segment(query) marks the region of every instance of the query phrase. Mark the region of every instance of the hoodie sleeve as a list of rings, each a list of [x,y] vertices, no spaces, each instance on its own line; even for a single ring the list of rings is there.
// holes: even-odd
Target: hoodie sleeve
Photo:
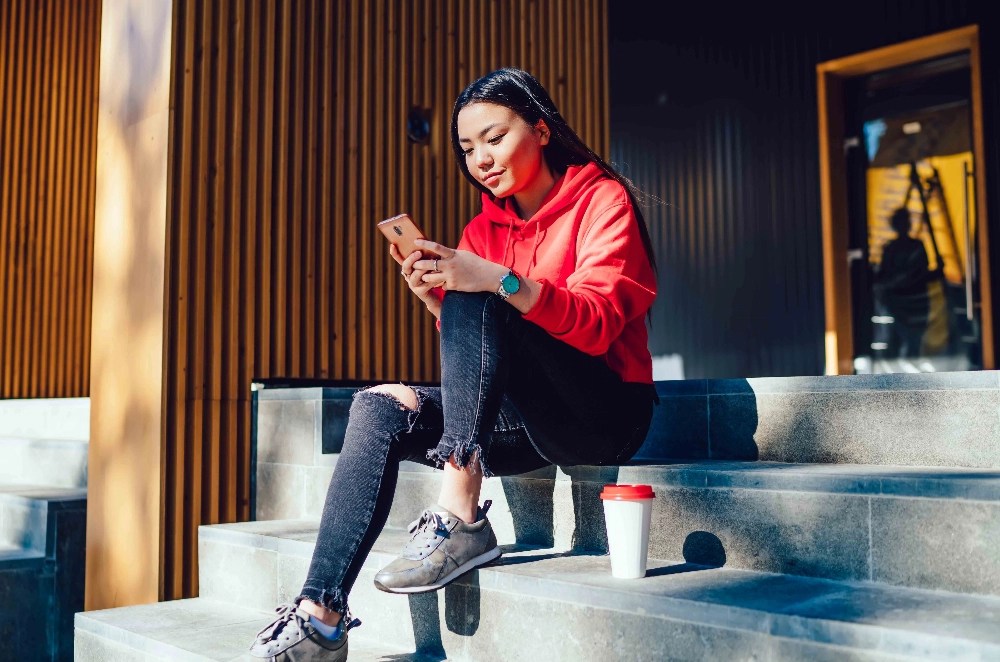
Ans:
[[[655,277],[643,246],[637,220],[629,203],[619,203],[603,211],[589,227],[580,227],[584,237],[579,241],[575,270],[567,277],[565,287],[540,279],[541,289],[538,301],[523,317],[538,325],[554,337],[590,355],[599,356],[606,353],[610,345],[622,332],[627,322],[645,314],[652,304],[656,293]]]

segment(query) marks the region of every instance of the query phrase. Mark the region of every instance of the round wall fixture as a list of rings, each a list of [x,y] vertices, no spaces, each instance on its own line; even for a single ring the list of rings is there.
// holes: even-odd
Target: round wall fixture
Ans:
[[[411,142],[416,144],[425,145],[429,143],[431,130],[430,117],[430,110],[418,107],[412,107],[408,114],[406,127],[407,137]]]

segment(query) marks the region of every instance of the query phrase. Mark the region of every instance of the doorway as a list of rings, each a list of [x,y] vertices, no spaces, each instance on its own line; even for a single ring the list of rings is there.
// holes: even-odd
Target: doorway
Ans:
[[[818,65],[826,314],[827,374],[936,372],[993,368],[993,355],[985,215],[982,163],[982,117],[979,87],[978,30],[974,26]]]

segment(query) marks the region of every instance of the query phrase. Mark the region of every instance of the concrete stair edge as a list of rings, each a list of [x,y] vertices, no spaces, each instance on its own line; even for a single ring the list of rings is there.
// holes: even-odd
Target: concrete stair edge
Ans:
[[[651,483],[656,491],[650,546],[652,555],[713,564],[723,557],[730,566],[834,579],[865,580],[898,585],[963,592],[1000,595],[1000,566],[989,552],[1000,545],[1000,472],[970,469],[946,471],[911,468],[710,462],[675,466],[576,467],[484,481],[482,498],[494,500],[490,516],[500,541],[606,550],[603,508],[598,495],[605,483]],[[332,468],[257,486],[260,494],[271,501],[258,510],[259,519],[319,519]],[[442,473],[412,464],[401,471],[388,524],[400,528],[419,515],[420,510],[436,500]]]
[[[553,602],[583,610],[608,609],[632,619],[647,616],[694,623],[701,626],[754,633],[826,645],[877,651],[892,655],[913,655],[923,650],[933,658],[988,653],[1000,656],[1000,599],[984,597],[737,570],[705,568],[653,560],[651,576],[639,582],[611,579],[608,556],[564,555],[564,551],[522,547],[508,549],[502,565],[482,568],[456,581],[454,590],[493,592],[498,596],[510,596],[511,603],[494,608],[516,614],[523,598]],[[225,585],[204,577],[201,596],[220,601],[228,594],[243,605],[261,607],[293,598],[298,590],[289,574],[304,573],[313,548],[311,542],[265,535],[261,523],[254,523],[257,533],[247,533],[241,546],[239,525],[201,526],[199,551],[206,573],[225,566],[233,569]],[[963,638],[939,622],[930,624],[915,622],[906,627],[857,618],[855,622],[821,617],[815,606],[825,602],[835,607],[845,601],[857,608],[885,607],[898,620],[907,607],[918,615],[950,605],[954,615],[975,613],[992,627],[991,635],[976,639]],[[405,607],[406,600],[377,591],[370,583],[375,572],[393,559],[406,533],[389,530],[368,558],[352,594],[353,611],[362,618],[385,615],[386,598],[394,598]],[[655,590],[677,584],[671,595],[655,594]],[[273,568],[258,575],[253,564]],[[308,523],[299,521],[288,524],[304,528]],[[406,621],[406,613],[397,613],[398,620]],[[406,640],[394,640],[399,645],[410,645]],[[770,608],[760,604],[771,599]],[[238,568],[233,560],[244,559]],[[728,590],[737,597],[724,597]]]
[[[183,600],[157,603],[136,608],[124,608],[78,613],[75,620],[78,653],[75,659],[79,662],[104,662],[135,659],[136,652],[147,659],[176,660],[186,662],[202,662],[208,660],[253,660],[246,652],[254,634],[269,622],[274,612],[237,608],[205,598],[194,598]],[[195,634],[193,640],[186,635],[179,635],[179,642],[164,636],[164,627],[144,633],[123,624],[115,624],[115,616],[124,617],[126,610],[138,611],[155,620],[160,612],[177,606],[190,608],[192,619],[188,622],[180,622],[180,627],[195,628],[213,615],[221,621]],[[373,662],[387,657],[398,662],[429,662],[437,659],[414,653],[407,654],[404,650],[352,634],[349,641],[351,662]],[[189,649],[203,643],[214,648],[205,656]],[[236,619],[221,617],[222,612],[239,612],[240,616]],[[204,642],[206,636],[216,641]]]

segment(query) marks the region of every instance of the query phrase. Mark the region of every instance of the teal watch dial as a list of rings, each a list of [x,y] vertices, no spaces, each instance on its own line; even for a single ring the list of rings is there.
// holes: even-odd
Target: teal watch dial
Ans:
[[[501,286],[508,295],[512,295],[518,292],[520,288],[520,282],[518,276],[513,271],[509,271],[501,280]]]
[[[520,281],[518,275],[513,270],[509,270],[500,280],[500,286],[496,294],[505,300],[512,295],[518,292],[520,288]]]

